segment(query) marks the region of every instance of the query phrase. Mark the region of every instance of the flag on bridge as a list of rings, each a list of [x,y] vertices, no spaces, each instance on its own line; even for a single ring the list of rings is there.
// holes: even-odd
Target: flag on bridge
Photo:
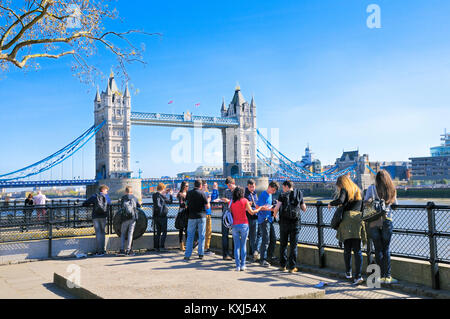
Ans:
[[[200,103],[195,104],[196,107],[199,107],[200,105]]]
[[[173,100],[171,100],[167,103],[170,104],[174,103],[173,102]]]

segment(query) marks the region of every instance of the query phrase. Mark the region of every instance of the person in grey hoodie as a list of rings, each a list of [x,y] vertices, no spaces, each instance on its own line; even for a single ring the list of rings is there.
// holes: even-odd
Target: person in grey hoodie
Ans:
[[[125,189],[126,194],[122,197],[120,202],[122,209],[125,209],[125,205],[129,205],[134,212],[131,218],[127,220],[123,220],[121,226],[121,248],[120,253],[129,256],[133,256],[134,254],[132,251],[132,243],[135,226],[138,218],[138,213],[137,208],[141,208],[141,205],[136,197],[132,193],[132,187],[128,185]],[[127,239],[124,238],[127,237]]]

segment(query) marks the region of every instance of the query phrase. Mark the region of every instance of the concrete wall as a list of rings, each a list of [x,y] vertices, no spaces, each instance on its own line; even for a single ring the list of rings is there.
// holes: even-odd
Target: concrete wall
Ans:
[[[424,261],[395,257],[391,257],[391,269],[393,277],[402,281],[418,284],[431,287],[431,268],[430,263]],[[297,244],[298,256],[298,263],[311,266],[319,266],[319,255],[318,248],[314,246]],[[345,265],[342,250],[329,248],[325,248],[325,267],[335,270],[345,272]],[[450,265],[444,264],[439,264],[440,276],[440,283],[441,289],[450,291]],[[221,234],[213,234],[211,241],[211,248],[221,249],[222,243]],[[367,255],[363,253],[363,275],[367,266]],[[279,258],[279,242],[277,242],[274,253]],[[229,246],[231,250],[232,245],[232,240],[230,235]],[[354,266],[354,257],[353,259],[353,264]]]
[[[48,258],[49,244],[49,240],[36,240],[32,241],[26,241],[18,243],[0,243],[0,264],[6,264],[26,261],[29,260],[39,260]],[[95,236],[83,236],[85,237],[61,238],[52,240],[52,257],[69,257],[74,256],[79,253],[87,254],[96,252],[96,245]],[[153,248],[153,233],[147,233],[133,242],[133,250],[149,249]],[[119,251],[121,242],[117,235],[107,235],[105,241],[106,251]],[[166,243],[166,248],[179,248],[178,232],[171,232],[167,234]]]

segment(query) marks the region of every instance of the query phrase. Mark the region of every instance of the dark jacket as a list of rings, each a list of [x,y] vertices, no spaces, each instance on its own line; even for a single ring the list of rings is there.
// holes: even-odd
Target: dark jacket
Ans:
[[[343,218],[336,233],[336,237],[341,243],[348,239],[361,239],[365,245],[366,243],[367,237],[364,224],[361,219],[362,200],[349,201],[348,194],[345,189],[341,189],[340,193],[338,198],[330,203],[331,206],[336,206],[343,205]]]
[[[337,206],[342,205],[343,207],[343,211],[361,211],[362,207],[362,200],[359,200],[349,201],[348,194],[347,192],[343,187],[340,192],[339,197],[331,202],[330,203],[331,206]]]
[[[165,196],[158,192],[154,192],[152,196],[153,202],[153,217],[166,217],[168,213],[168,209],[167,204],[172,204],[173,200],[173,196],[171,194],[169,199]]]
[[[245,190],[244,196],[249,202],[252,208],[252,209],[256,209],[256,202],[258,201],[258,197],[256,193],[256,192],[251,193],[247,187]],[[257,214],[252,215],[247,212],[246,213],[248,219],[257,220],[258,218]]]
[[[294,189],[294,190],[284,193],[284,192],[280,194],[278,199],[281,203],[280,209],[279,212],[279,218],[280,224],[285,223],[289,224],[294,222],[299,223],[301,222],[301,205],[304,204],[303,195],[303,193],[298,189]],[[285,216],[287,208],[290,203],[296,203],[297,205],[296,209],[300,212],[299,219],[297,220],[290,219]]]
[[[195,219],[206,218],[206,210],[205,205],[208,204],[208,199],[205,193],[201,190],[197,188],[193,188],[195,189],[189,191],[187,194],[186,198],[188,210],[188,217],[190,219]]]
[[[108,216],[108,212],[104,213],[100,211],[99,210],[97,195],[99,195],[99,199],[106,201],[107,207],[111,204],[111,203],[110,199],[108,195],[103,195],[102,193],[98,193],[98,194],[94,194],[82,204],[83,207],[94,206],[93,212],[92,213],[92,217],[93,219],[98,218],[105,218]]]

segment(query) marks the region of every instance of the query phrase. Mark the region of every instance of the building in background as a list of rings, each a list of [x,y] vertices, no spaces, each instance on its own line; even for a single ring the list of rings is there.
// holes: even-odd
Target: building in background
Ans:
[[[397,180],[403,181],[405,180],[409,180],[411,175],[410,173],[411,169],[411,165],[409,162],[403,161],[399,161],[395,162],[381,162],[380,164],[380,168],[385,170],[388,171],[391,176],[392,179]]]
[[[178,178],[195,177],[222,177],[223,173],[223,168],[218,166],[199,166],[195,171],[178,173],[177,176]]]
[[[442,144],[440,146],[432,147],[430,149],[431,157],[418,157],[410,158],[411,162],[411,172],[413,181],[414,180],[439,181],[444,180],[450,180],[450,134],[445,130],[444,134],[441,137]]]
[[[310,148],[308,144],[305,150],[305,154],[303,155],[301,160],[296,162],[296,164],[304,168],[309,170],[314,173],[321,173],[322,169],[320,160],[314,158],[313,153]]]

